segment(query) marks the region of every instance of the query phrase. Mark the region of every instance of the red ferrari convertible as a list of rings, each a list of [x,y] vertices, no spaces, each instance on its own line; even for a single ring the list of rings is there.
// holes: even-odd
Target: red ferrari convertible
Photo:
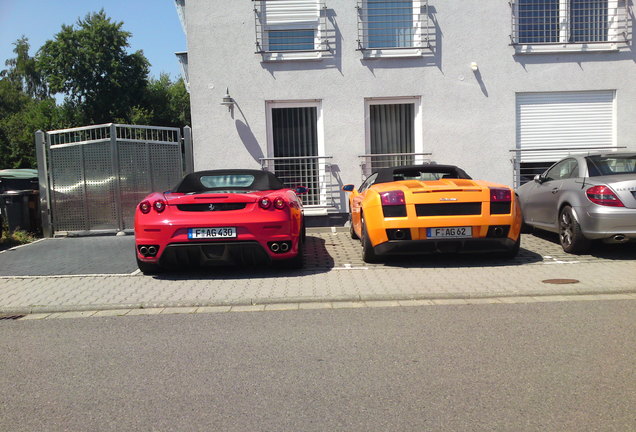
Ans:
[[[135,217],[135,236],[137,265],[144,274],[156,273],[167,267],[177,269],[195,265],[226,263],[250,264],[280,262],[294,268],[302,267],[305,232],[303,208],[299,195],[306,192],[306,188],[289,189],[272,173],[266,171],[227,169],[195,172],[185,176],[173,191],[149,194],[137,207]]]

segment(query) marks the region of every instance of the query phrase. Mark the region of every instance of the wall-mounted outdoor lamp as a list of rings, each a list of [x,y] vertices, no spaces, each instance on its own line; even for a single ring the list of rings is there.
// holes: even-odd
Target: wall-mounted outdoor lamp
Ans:
[[[229,92],[229,88],[226,88],[226,93],[222,100],[221,105],[227,106],[228,107],[228,111],[231,111],[235,103],[234,99],[230,96]]]

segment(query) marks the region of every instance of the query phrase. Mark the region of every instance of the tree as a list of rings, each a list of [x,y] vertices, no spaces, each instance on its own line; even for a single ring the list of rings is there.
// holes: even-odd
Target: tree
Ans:
[[[69,103],[81,109],[84,123],[107,123],[119,118],[128,120],[131,112],[131,107],[135,106],[142,97],[146,88],[149,63],[141,50],[128,55],[126,51],[131,33],[122,30],[123,22],[112,22],[102,9],[100,12],[88,14],[85,18],[77,20],[77,28],[63,24],[61,31],[55,35],[54,39],[47,41],[37,54],[38,67],[44,75],[52,92],[66,94]]]
[[[23,36],[13,44],[15,47],[13,51],[17,56],[12,59],[8,59],[4,64],[10,68],[1,72],[0,77],[6,78],[11,82],[19,86],[24,93],[30,97],[42,100],[50,96],[46,83],[37,69],[36,59],[29,55],[30,45],[27,38]]]
[[[140,116],[141,121],[136,121],[135,124],[141,124],[145,120],[147,124],[153,124],[158,126],[175,127],[180,127],[191,124],[190,115],[190,99],[183,80],[181,78],[174,82],[170,78],[168,74],[162,73],[158,79],[150,79],[143,100],[143,112],[150,115],[145,117]]]

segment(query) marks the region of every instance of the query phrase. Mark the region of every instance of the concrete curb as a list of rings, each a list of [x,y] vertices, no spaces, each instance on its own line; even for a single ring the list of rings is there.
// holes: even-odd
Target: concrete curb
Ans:
[[[553,297],[602,296],[626,295],[636,300],[636,289],[610,291],[606,290],[579,290],[573,289],[556,292],[541,290],[528,291],[514,295],[509,292],[469,293],[430,293],[423,295],[369,295],[314,297],[294,297],[249,299],[223,302],[162,302],[158,303],[146,302],[123,304],[102,304],[47,306],[9,307],[0,307],[0,315],[19,315],[112,310],[148,309],[161,308],[216,307],[228,307],[283,304],[342,303],[348,302],[411,301],[455,300],[481,300],[502,298]]]

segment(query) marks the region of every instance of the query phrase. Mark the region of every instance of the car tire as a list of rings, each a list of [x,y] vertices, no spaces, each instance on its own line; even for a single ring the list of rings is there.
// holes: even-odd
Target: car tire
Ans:
[[[533,233],[534,229],[534,227],[533,226],[526,223],[524,219],[522,219],[522,221],[520,231],[523,234],[529,234]]]
[[[302,269],[304,266],[304,243],[301,238],[299,238],[298,251],[297,255],[289,259],[284,260],[281,264],[282,264],[284,268],[291,269]]]
[[[590,247],[590,240],[585,237],[573,211],[570,206],[565,206],[559,214],[559,240],[562,247],[565,252],[575,254],[585,253]]]
[[[521,234],[519,234],[518,238],[514,245],[501,255],[502,258],[507,259],[513,259],[518,255],[520,248],[521,238]]]
[[[363,219],[362,222],[362,236],[361,240],[363,253],[362,254],[363,261],[367,263],[376,263],[380,261],[379,256],[375,252],[372,245],[367,232],[366,227]]]
[[[350,235],[351,239],[353,239],[355,240],[359,238],[357,234],[356,234],[352,224],[351,224],[349,228]]]
[[[162,267],[158,264],[153,263],[149,263],[142,261],[137,258],[137,265],[140,271],[145,275],[152,275],[160,273],[162,271]]]

